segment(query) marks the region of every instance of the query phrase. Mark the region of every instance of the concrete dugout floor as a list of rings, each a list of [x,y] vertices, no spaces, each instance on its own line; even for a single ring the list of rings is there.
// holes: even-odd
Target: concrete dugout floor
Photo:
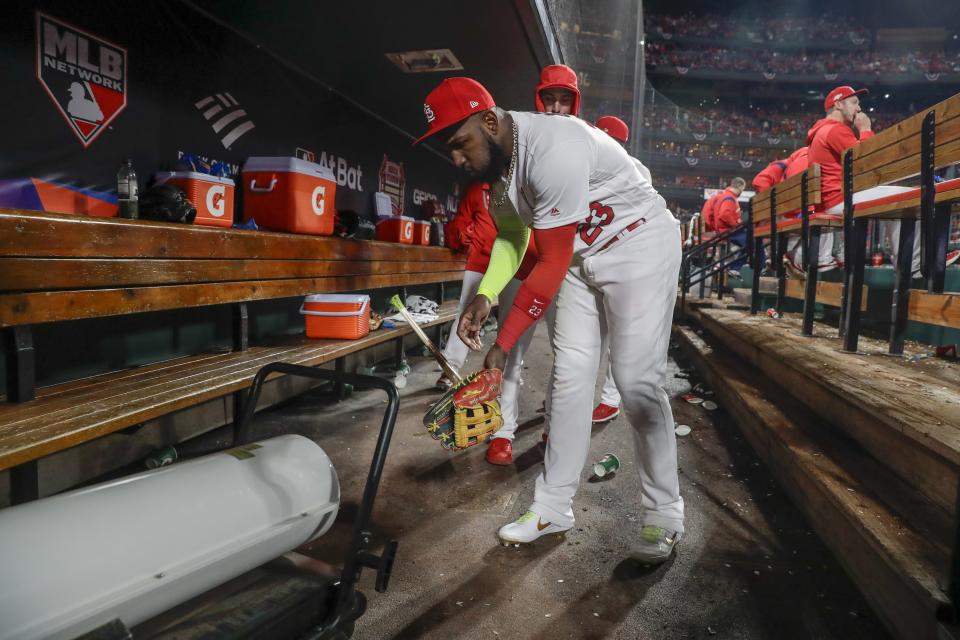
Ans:
[[[541,403],[552,358],[544,327],[540,326],[525,368],[520,432],[515,443],[515,466],[493,467],[484,461],[485,446],[451,455],[425,433],[420,417],[434,398],[435,365],[427,358],[414,358],[374,513],[375,551],[388,539],[400,540],[399,552],[388,593],[375,593],[372,573],[366,570],[360,585],[369,598],[369,609],[356,625],[356,638],[637,638],[808,638],[839,639],[887,637],[886,631],[834,559],[767,472],[722,410],[710,412],[679,399],[698,380],[675,378],[679,365],[671,358],[669,386],[677,422],[693,427],[692,435],[678,439],[682,492],[686,505],[686,534],[675,556],[663,566],[646,569],[626,559],[639,528],[632,434],[624,417],[593,430],[592,447],[575,505],[577,524],[565,539],[545,538],[521,548],[499,546],[496,528],[520,515],[532,500],[534,480],[543,467]],[[308,394],[257,417],[258,438],[285,430],[314,437],[334,461],[342,484],[343,500],[337,522],[328,534],[301,551],[326,562],[338,564],[364,484],[385,403],[381,392],[358,392],[339,404],[320,394]],[[612,451],[622,459],[622,470],[602,482],[592,477],[591,462]],[[482,360],[473,353],[465,369],[474,370]]]

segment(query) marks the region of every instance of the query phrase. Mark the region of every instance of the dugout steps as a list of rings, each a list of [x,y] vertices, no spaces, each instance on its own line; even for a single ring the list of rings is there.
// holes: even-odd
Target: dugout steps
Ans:
[[[715,300],[686,307],[689,325],[676,327],[676,339],[701,376],[715,389],[720,402],[838,559],[895,636],[907,638],[954,637],[954,630],[937,623],[937,612],[950,606],[946,593],[953,536],[955,503],[960,464],[960,366],[933,359],[912,361],[882,355],[887,343],[864,341],[862,354],[840,353],[836,328],[817,324],[814,338],[801,337],[799,316],[790,315],[778,320],[729,308]]]

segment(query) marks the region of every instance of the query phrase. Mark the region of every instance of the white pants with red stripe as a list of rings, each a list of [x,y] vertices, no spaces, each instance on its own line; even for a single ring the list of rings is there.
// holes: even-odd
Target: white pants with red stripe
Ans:
[[[683,502],[679,492],[676,441],[671,405],[665,390],[669,341],[681,258],[678,223],[666,210],[601,254],[573,261],[555,302],[557,312],[553,343],[555,359],[552,379],[550,434],[547,446],[544,471],[537,481],[532,509],[545,520],[564,526],[574,524],[573,503],[590,446],[594,386],[601,359],[601,327],[606,319],[613,377],[622,396],[622,407],[634,432],[635,452],[642,489],[638,498],[642,523],[683,532]]]
[[[504,437],[512,440],[516,431],[519,412],[519,393],[523,356],[532,339],[536,327],[531,327],[520,337],[508,358],[503,377],[500,402],[503,419],[503,427],[492,437]],[[453,368],[460,372],[470,348],[459,337],[456,331],[460,317],[465,308],[476,296],[483,274],[478,272],[465,270],[458,310],[448,341],[443,353]],[[521,283],[512,279],[498,298],[498,321],[501,328]]]

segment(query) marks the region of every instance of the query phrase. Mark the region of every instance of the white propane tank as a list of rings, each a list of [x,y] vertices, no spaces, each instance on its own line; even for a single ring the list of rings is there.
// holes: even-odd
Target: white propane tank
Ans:
[[[119,617],[129,628],[326,533],[337,515],[340,496],[339,481],[330,459],[316,443],[302,436],[286,435],[41,500],[0,510],[0,639],[73,638]]]

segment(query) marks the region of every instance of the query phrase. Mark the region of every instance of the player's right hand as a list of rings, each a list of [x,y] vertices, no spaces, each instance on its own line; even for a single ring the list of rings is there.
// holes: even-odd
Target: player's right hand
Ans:
[[[862,132],[867,131],[871,131],[871,127],[872,123],[868,115],[864,112],[860,112],[856,114],[854,121],[854,126],[858,131]]]
[[[457,330],[457,334],[468,347],[475,351],[480,351],[483,347],[479,334],[483,325],[490,313],[492,306],[490,300],[483,295],[477,295],[464,311],[461,317]]]

